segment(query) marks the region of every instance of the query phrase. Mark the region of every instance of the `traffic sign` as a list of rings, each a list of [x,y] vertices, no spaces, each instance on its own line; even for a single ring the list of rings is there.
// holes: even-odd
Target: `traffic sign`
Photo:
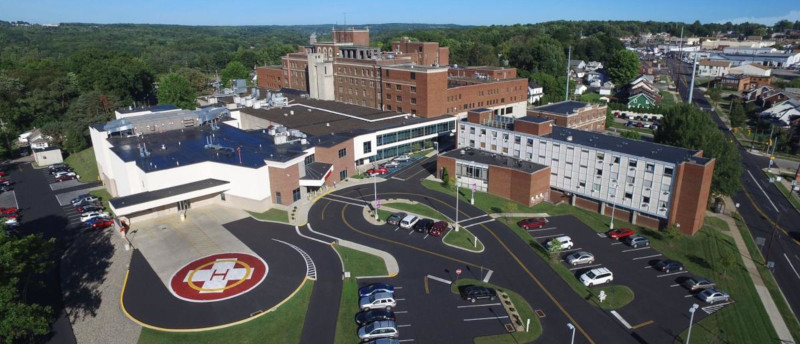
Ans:
[[[379,198],[376,202],[376,209],[380,209],[381,207],[381,203]]]
[[[462,271],[459,267],[457,270],[456,268],[456,274],[459,275],[463,272]]]

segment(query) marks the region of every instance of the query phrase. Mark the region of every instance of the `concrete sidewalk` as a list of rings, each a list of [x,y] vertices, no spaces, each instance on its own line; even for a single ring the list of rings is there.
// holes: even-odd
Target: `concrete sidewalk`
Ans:
[[[308,220],[308,213],[313,205],[317,201],[326,195],[337,190],[343,189],[354,186],[368,184],[372,184],[376,182],[379,184],[386,180],[383,178],[376,178],[377,180],[373,182],[373,178],[365,178],[361,179],[349,178],[344,181],[336,183],[335,187],[326,187],[316,194],[307,199],[299,201],[293,208],[296,207],[295,217],[292,221],[291,216],[290,217],[289,223],[293,225],[302,226],[306,224]],[[290,215],[293,210],[289,209]]]
[[[728,224],[730,231],[726,232],[721,232],[732,237],[742,257],[745,266],[772,324],[781,342],[789,343],[793,342],[793,338],[771,295],[766,287],[760,274],[753,260],[735,221],[732,217],[726,214],[718,214],[709,211],[706,215],[718,218],[724,221]],[[726,209],[735,209],[733,201],[726,197]]]

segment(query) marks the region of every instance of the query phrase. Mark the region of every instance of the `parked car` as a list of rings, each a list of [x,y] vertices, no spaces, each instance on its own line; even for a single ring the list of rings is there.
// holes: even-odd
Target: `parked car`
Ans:
[[[366,174],[370,176],[379,175],[383,175],[389,173],[388,169],[385,167],[379,167],[375,168],[368,169]]]
[[[611,230],[607,232],[607,235],[612,239],[617,240],[629,237],[635,234],[633,230],[629,228],[620,228],[612,230]]]
[[[18,213],[0,213],[0,218],[17,218],[19,217]]]
[[[359,308],[363,311],[374,309],[381,309],[390,310],[396,306],[396,301],[391,293],[378,293],[368,296],[360,298],[359,304]]]
[[[68,172],[73,171],[72,168],[71,168],[67,166],[62,166],[60,167],[52,168],[48,171],[51,175],[55,175],[57,173],[64,172]]]
[[[72,205],[77,207],[81,206],[98,205],[98,206],[102,204],[98,201],[91,201],[85,200]]]
[[[580,264],[590,264],[594,262],[595,258],[591,253],[584,251],[580,251],[571,254],[566,257],[565,261],[569,264],[574,266]]]
[[[730,299],[730,295],[728,293],[712,288],[706,289],[697,294],[697,297],[701,300],[705,302],[713,304],[713,303],[723,301],[721,302],[725,302]]]
[[[366,342],[362,342],[362,344],[400,344],[400,341],[394,338],[380,338],[372,340]]]
[[[554,251],[559,249],[562,250],[569,249],[573,247],[573,243],[570,237],[568,236],[560,236],[552,239],[548,240],[546,244],[546,248],[551,251]],[[553,242],[560,242],[560,248],[556,248],[556,247]]]
[[[75,205],[79,203],[87,201],[90,202],[95,202],[100,200],[96,197],[88,194],[82,194],[72,199],[71,202],[74,206]]]
[[[58,178],[59,177],[68,175],[72,176],[76,176],[77,175],[75,172],[69,171],[61,171],[54,174],[54,177]]]
[[[533,228],[543,228],[548,222],[547,218],[542,218],[538,217],[540,218],[530,218],[519,221],[518,224],[520,227],[526,230]]]
[[[640,122],[637,122],[633,125],[638,128],[642,128],[644,127],[644,123]]]
[[[93,218],[100,217],[104,217],[106,218],[110,217],[108,213],[104,212],[96,211],[92,212],[87,212],[80,215],[80,221],[84,223]]]
[[[80,213],[85,212],[86,207],[87,208],[101,208],[98,210],[103,210],[103,206],[101,203],[97,202],[92,202],[94,203],[87,203],[79,205],[75,207],[76,211]]]
[[[627,127],[631,127],[634,126],[634,122],[632,121],[628,121],[625,126]]]
[[[413,230],[414,230],[421,233],[425,233],[429,232],[432,228],[434,224],[434,220],[426,218],[422,218],[413,225]]]
[[[400,222],[400,227],[406,229],[411,230],[415,224],[419,221],[419,217],[418,217],[414,215],[407,215],[407,216],[403,218]]]
[[[359,297],[369,296],[376,293],[386,293],[393,294],[394,288],[392,285],[383,283],[373,283],[362,287],[358,289]]]
[[[400,163],[397,161],[390,161],[384,165],[384,167],[389,168],[395,168],[399,167]]]
[[[99,212],[104,210],[102,207],[93,205],[89,205],[85,206],[82,206],[76,207],[76,211],[77,211],[82,214],[84,213],[91,212]]]
[[[99,219],[91,224],[91,228],[94,229],[102,229],[110,227],[114,225],[114,224],[113,220],[109,219],[99,218]]]
[[[460,294],[463,299],[469,301],[473,303],[478,300],[485,299],[493,300],[497,297],[497,293],[494,289],[482,286],[472,285],[467,285],[459,287]]]
[[[56,177],[55,180],[57,182],[61,182],[69,180],[77,179],[77,176],[75,175],[61,175],[63,176]]]
[[[370,323],[376,321],[384,321],[386,320],[395,321],[395,315],[393,311],[381,309],[374,309],[357,313],[355,317],[355,321],[357,325],[362,326]]]
[[[407,214],[402,212],[396,212],[398,213],[394,213],[387,218],[386,222],[391,225],[399,225],[399,224],[402,220],[404,218],[408,215]]]
[[[686,288],[693,292],[701,290],[713,288],[715,287],[715,283],[709,279],[697,277],[693,277],[685,280],[682,284]]]
[[[363,341],[374,339],[383,338],[396,338],[399,336],[399,332],[396,327],[394,321],[377,321],[364,326],[358,329],[358,334],[359,338]]]
[[[604,267],[600,267],[591,270],[581,275],[579,279],[585,286],[592,286],[600,284],[609,283],[613,281],[613,273],[608,269]]]
[[[4,219],[0,219],[0,223],[1,221],[5,226],[7,228],[15,228],[19,226],[20,224],[17,218],[2,218]]]
[[[7,173],[3,171],[0,171],[0,177],[6,177],[7,175]]]
[[[6,192],[14,190],[14,187],[9,184],[10,185],[0,185],[0,192]]]
[[[636,248],[644,246],[649,246],[649,239],[643,236],[639,235],[632,235],[625,238],[624,241],[627,245]]]
[[[656,270],[663,272],[668,273],[672,271],[682,271],[684,268],[682,263],[676,261],[670,260],[659,260],[661,261],[657,262],[655,266]]]
[[[448,231],[450,226],[448,222],[444,221],[439,221],[435,223],[434,223],[433,227],[430,229],[428,233],[432,236],[439,237],[439,236],[443,236]]]
[[[410,156],[406,154],[402,154],[394,158],[394,161],[403,162],[409,161],[411,159]]]
[[[6,214],[9,213],[14,213],[14,214],[18,213],[18,208],[14,207],[10,207],[6,208],[4,207],[0,207],[0,213]]]

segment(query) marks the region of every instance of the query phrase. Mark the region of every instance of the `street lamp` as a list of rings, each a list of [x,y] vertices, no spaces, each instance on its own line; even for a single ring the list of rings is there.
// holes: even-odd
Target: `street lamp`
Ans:
[[[573,324],[569,323],[567,323],[568,330],[569,329],[570,329],[572,333],[571,334],[571,344],[574,344],[575,334],[575,328]]]
[[[699,307],[699,305],[695,303],[690,307],[689,311],[691,315],[690,316],[690,321],[687,336],[685,343],[689,344],[690,340],[691,331],[693,322],[693,317],[695,313],[695,312]]]
[[[373,176],[374,188],[375,208],[375,221],[379,220],[378,208],[379,209],[380,208],[380,204],[377,195],[377,173],[374,173]]]
[[[612,185],[614,193],[610,196],[613,198],[612,203],[612,211],[610,224],[609,229],[612,230],[614,229],[614,217],[615,213],[616,197],[616,193],[618,184],[614,183]]]
[[[459,208],[459,177],[457,174],[456,179],[456,188],[457,186],[455,198],[456,202],[456,207],[455,222],[454,227],[455,225],[455,231],[458,232],[459,230],[458,224]]]

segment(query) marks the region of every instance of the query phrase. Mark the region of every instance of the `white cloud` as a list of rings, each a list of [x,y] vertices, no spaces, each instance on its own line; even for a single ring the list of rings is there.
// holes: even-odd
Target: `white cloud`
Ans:
[[[761,17],[742,17],[726,20],[722,20],[718,22],[721,23],[730,22],[736,24],[747,22],[754,23],[758,23],[766,25],[771,26],[779,21],[784,20],[788,20],[792,22],[800,20],[800,11],[796,10],[792,10],[787,14],[781,16]]]

